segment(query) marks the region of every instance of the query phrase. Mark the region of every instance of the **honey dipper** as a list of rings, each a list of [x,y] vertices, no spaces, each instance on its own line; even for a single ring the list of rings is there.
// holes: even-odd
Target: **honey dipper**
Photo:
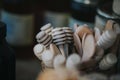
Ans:
[[[65,32],[61,29],[63,28],[56,28],[52,30],[52,33],[53,41],[59,48],[63,56],[66,57],[66,55],[64,49],[64,45],[66,42],[66,37]]]
[[[66,64],[66,68],[71,69],[77,69],[78,66],[81,62],[81,58],[78,54],[74,53],[70,55],[67,59]]]
[[[116,55],[112,53],[108,53],[101,61],[99,64],[99,68],[102,70],[106,70],[110,68],[116,64],[117,63],[117,59]]]
[[[112,46],[114,43],[117,37],[117,35],[114,31],[110,30],[108,30],[104,32],[97,42],[97,46],[102,47],[100,48],[106,49]]]
[[[51,32],[53,28],[51,24],[52,23],[49,23],[47,24],[43,26],[42,26],[40,30],[43,31],[44,31],[50,35],[51,35],[52,32]]]
[[[40,44],[36,44],[33,49],[33,51],[35,55],[38,59],[42,60],[41,57],[43,53],[46,49],[44,45]]]
[[[66,39],[67,37],[65,46],[66,52],[66,56],[70,55],[69,54],[69,43],[71,45],[73,42],[73,32],[71,28],[67,27],[64,27],[62,28],[66,35]]]
[[[53,36],[49,35],[43,31],[39,32],[36,36],[37,42],[42,44],[46,46],[44,47],[48,47],[52,42],[52,37]]]

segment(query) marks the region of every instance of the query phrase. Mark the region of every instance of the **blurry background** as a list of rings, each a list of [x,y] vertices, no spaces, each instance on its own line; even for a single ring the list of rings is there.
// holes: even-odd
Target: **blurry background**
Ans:
[[[100,28],[104,26],[106,22],[109,18],[114,18],[115,16],[112,9],[112,1],[114,0],[0,0],[0,20],[6,23],[7,25],[7,36],[6,38],[8,43],[12,46],[15,51],[16,55],[16,79],[19,80],[35,80],[35,79],[40,71],[40,62],[35,56],[33,52],[33,48],[36,43],[35,39],[35,35],[40,31],[40,27],[47,23],[52,23],[53,27],[57,27],[68,26],[72,28],[73,24],[76,23],[80,24],[81,25],[85,23],[89,25],[92,29],[94,26],[98,26]],[[103,5],[108,5],[103,8],[102,8]],[[106,18],[106,15],[110,15],[108,16]]]

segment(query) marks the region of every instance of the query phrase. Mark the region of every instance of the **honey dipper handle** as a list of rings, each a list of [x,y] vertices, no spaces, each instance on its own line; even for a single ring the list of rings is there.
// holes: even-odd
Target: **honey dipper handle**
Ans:
[[[64,45],[58,45],[59,48],[61,52],[64,57],[66,56],[65,53],[64,49]]]
[[[65,50],[64,49],[65,52],[65,56],[67,59],[69,52],[69,44],[65,44],[65,48],[64,46]]]

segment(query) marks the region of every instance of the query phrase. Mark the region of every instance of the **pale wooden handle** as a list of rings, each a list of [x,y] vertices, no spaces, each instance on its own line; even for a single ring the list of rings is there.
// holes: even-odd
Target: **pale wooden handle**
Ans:
[[[62,45],[60,45],[58,46],[61,52],[64,57],[67,55],[65,55],[64,46]]]

